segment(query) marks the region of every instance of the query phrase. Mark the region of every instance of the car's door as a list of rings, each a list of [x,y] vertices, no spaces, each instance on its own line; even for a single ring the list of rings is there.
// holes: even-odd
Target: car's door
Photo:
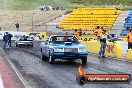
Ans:
[[[48,40],[46,40],[43,47],[43,52],[45,56],[47,56],[48,44]]]
[[[41,42],[41,46],[40,44],[41,48],[41,53],[45,55],[46,55],[46,51],[48,51],[46,49],[48,40],[47,38],[45,42]]]

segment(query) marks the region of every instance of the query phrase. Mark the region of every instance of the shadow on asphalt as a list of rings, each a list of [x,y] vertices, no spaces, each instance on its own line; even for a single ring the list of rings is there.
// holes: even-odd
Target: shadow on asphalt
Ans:
[[[41,62],[45,63],[46,61],[46,63],[54,66],[73,66],[77,67],[82,66],[83,67],[87,67],[88,64],[84,65],[82,65],[80,60],[71,61],[67,60],[57,60],[52,64],[51,64],[47,61],[49,60],[47,59]]]

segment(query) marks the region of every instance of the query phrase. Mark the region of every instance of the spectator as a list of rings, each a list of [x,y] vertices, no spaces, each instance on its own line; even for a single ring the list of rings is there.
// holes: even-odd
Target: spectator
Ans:
[[[17,31],[19,31],[19,24],[17,23],[15,24]]]
[[[67,41],[68,37],[69,36],[65,36],[64,39],[64,41]],[[65,35],[68,35],[68,33],[67,31]]]
[[[82,36],[82,29],[80,29],[79,32],[80,40]]]
[[[26,39],[29,40],[30,40],[29,36],[26,36]]]
[[[76,31],[72,34],[79,40],[80,40],[80,37],[78,31],[77,33],[77,29],[74,30]]]
[[[43,38],[42,34],[39,34],[39,40],[42,40]]]
[[[23,35],[23,40],[26,41],[27,41],[27,39],[26,35]]]
[[[12,34],[8,34],[9,38],[8,42],[10,49],[11,47],[11,38],[14,36]]]
[[[84,32],[83,35],[86,35],[86,32]]]
[[[102,33],[103,32],[102,29],[100,29],[100,27],[98,25],[94,33],[97,36],[97,40],[100,40],[100,37]],[[102,27],[101,27],[102,28]]]
[[[115,15],[117,15],[117,11],[115,11]]]
[[[34,40],[35,38],[35,36],[33,35],[29,35],[30,39]]]
[[[4,49],[7,48],[8,48],[8,43],[9,37],[8,32],[5,32],[3,37],[4,45]]]
[[[80,28],[79,32],[79,36],[82,36],[82,30]]]
[[[99,54],[99,58],[103,58],[101,57],[105,58],[104,53],[105,55],[106,42],[107,37],[106,32],[106,30],[103,30],[102,34],[100,36],[100,41],[101,45]]]
[[[132,49],[132,29],[130,29],[130,33],[128,33],[128,38],[127,36],[128,44],[128,49]]]

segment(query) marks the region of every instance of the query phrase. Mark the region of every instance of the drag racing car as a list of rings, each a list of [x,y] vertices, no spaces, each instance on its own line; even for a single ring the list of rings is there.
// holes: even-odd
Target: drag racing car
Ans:
[[[22,37],[24,36],[21,37],[15,41],[16,43],[16,47],[25,46],[29,47],[33,47],[33,40],[27,37]]]
[[[109,42],[113,42],[118,40],[118,35],[116,34],[109,34],[107,37],[107,38]]]
[[[42,42],[40,46],[41,46],[41,59],[44,60],[48,59],[48,61],[50,64],[54,63],[55,59],[61,59],[73,61],[77,59],[81,59],[82,64],[85,65],[87,62],[87,54],[88,56],[87,48],[86,46],[81,44],[73,35],[53,35],[49,36],[45,42]]]

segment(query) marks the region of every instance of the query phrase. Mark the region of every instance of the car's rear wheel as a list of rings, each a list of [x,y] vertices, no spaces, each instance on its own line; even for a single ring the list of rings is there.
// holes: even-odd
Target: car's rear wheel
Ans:
[[[16,47],[18,47],[18,44],[16,42]]]
[[[87,61],[87,56],[81,59],[82,61],[82,65],[86,65]]]
[[[43,52],[41,48],[41,56],[42,61],[46,60],[47,57],[42,53]]]
[[[48,62],[51,64],[53,64],[55,60],[51,55],[49,52],[49,57]]]
[[[33,44],[30,46],[33,47]]]
[[[41,57],[42,61],[46,60],[46,56],[42,54],[41,53]]]

